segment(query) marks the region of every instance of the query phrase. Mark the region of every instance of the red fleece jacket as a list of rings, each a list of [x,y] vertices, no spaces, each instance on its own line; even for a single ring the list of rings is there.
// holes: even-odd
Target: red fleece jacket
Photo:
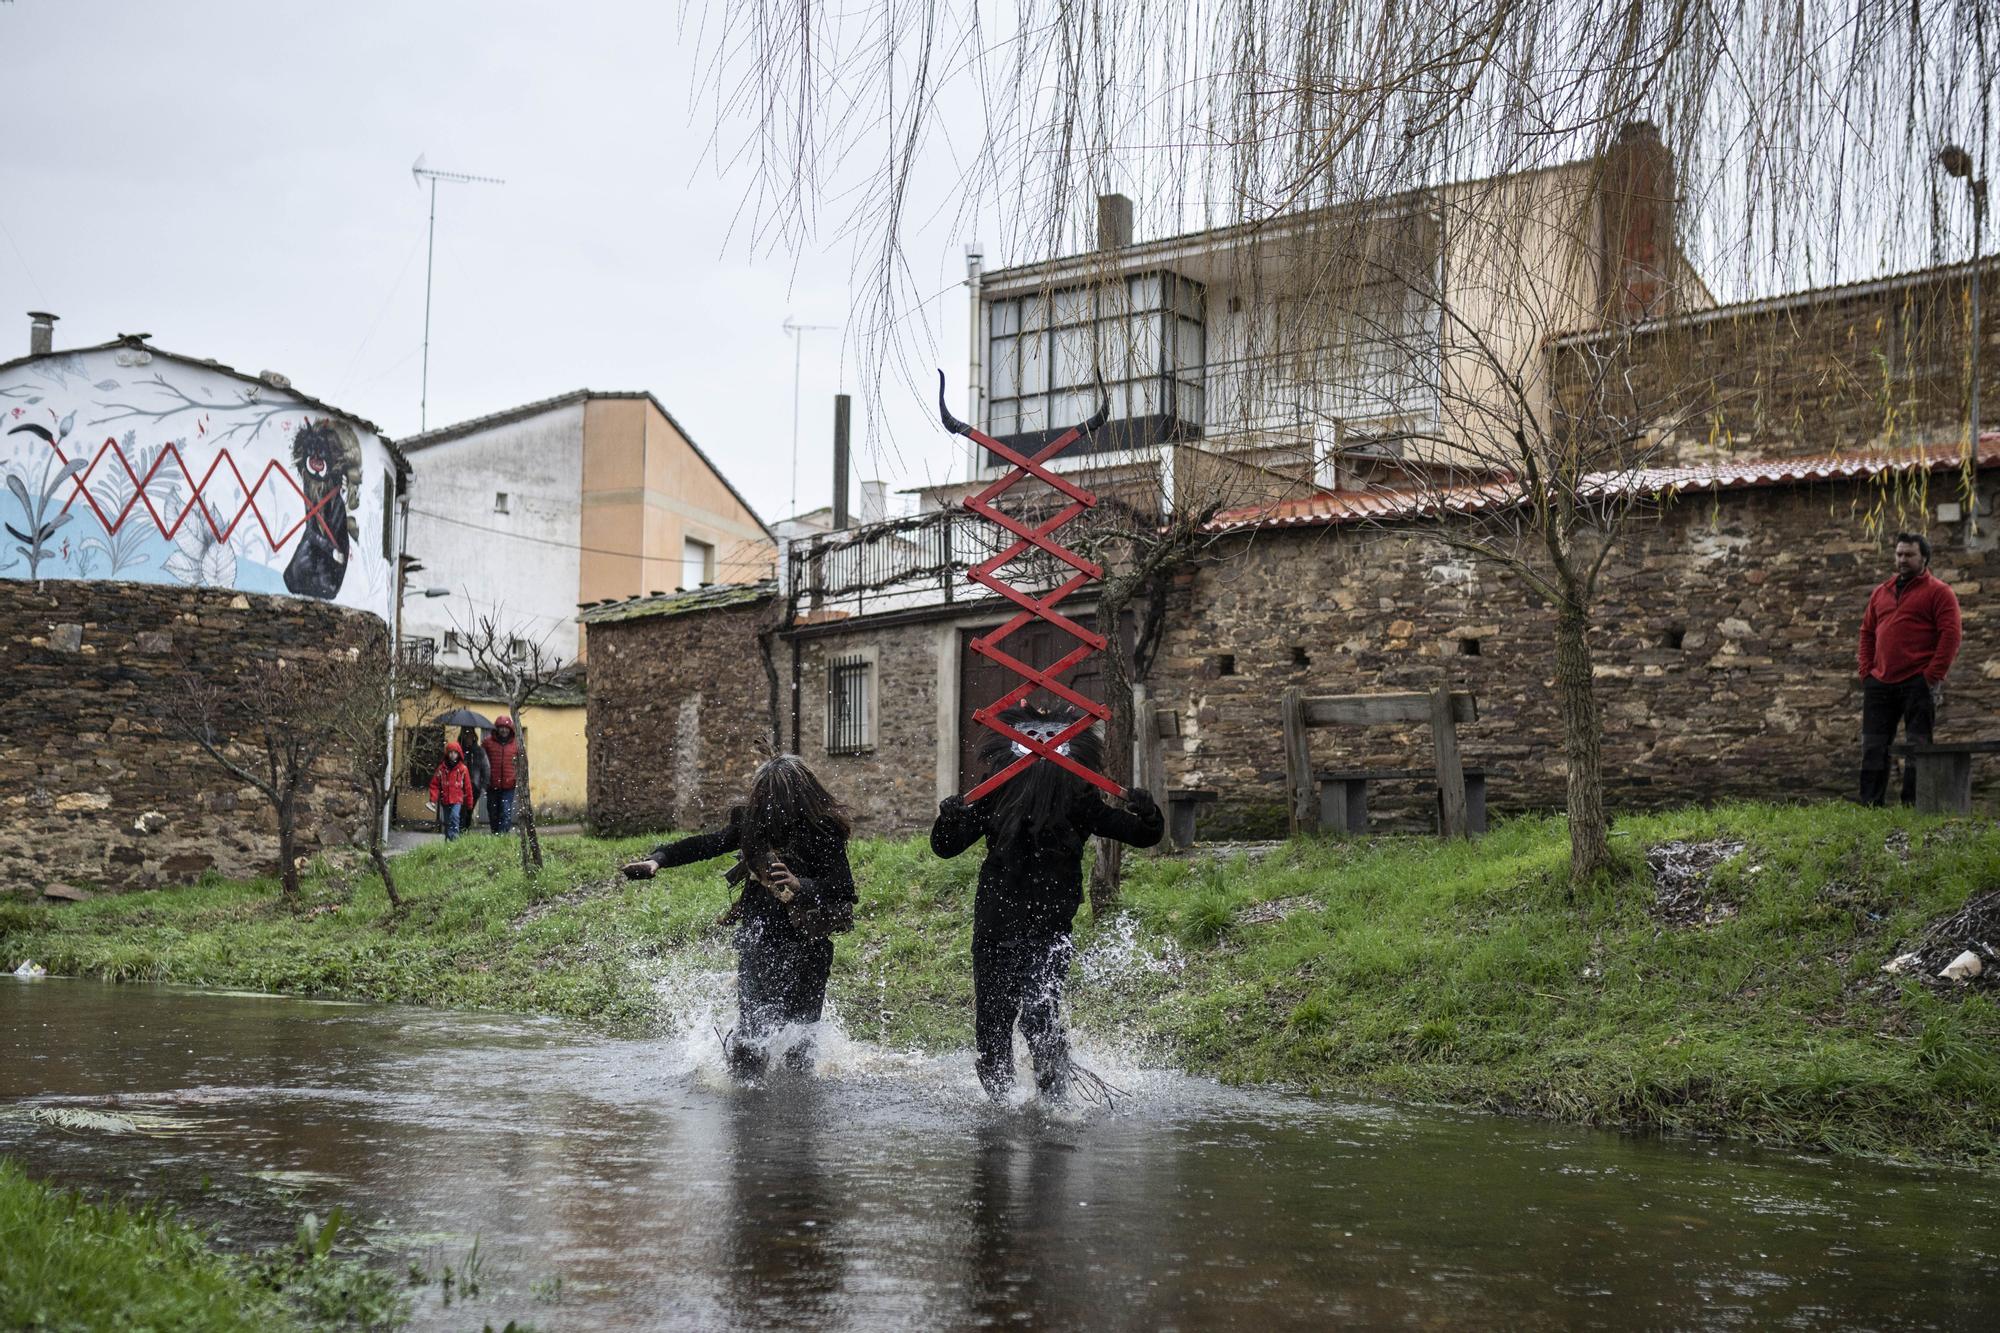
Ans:
[[[1860,676],[1890,683],[1905,681],[1920,674],[1933,686],[1945,680],[1962,640],[1959,603],[1951,588],[1925,570],[1899,591],[1894,577],[1878,586],[1869,599],[1860,630],[1858,664]]]

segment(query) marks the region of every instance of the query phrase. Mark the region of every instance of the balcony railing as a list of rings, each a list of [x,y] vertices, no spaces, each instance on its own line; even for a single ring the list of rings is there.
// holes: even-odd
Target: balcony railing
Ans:
[[[796,616],[855,615],[987,597],[985,590],[967,582],[967,570],[1013,543],[1014,538],[986,520],[959,510],[943,510],[789,542],[786,560],[786,588]],[[1010,581],[1028,586],[1055,585],[1067,568],[1033,549],[1009,565]]]
[[[405,636],[400,643],[400,663],[407,668],[426,668],[435,664],[438,645],[436,639],[428,636]]]

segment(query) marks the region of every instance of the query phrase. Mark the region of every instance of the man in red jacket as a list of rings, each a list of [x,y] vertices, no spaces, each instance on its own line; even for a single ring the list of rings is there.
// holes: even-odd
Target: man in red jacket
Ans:
[[[1860,628],[1858,663],[1863,692],[1860,802],[1874,807],[1886,804],[1890,749],[1900,719],[1908,743],[1931,742],[1935,712],[1944,681],[1961,643],[1960,608],[1953,590],[1929,572],[1931,546],[1921,534],[1898,533],[1895,544],[1895,577],[1878,586],[1870,597]],[[1902,804],[1915,803],[1914,767],[1905,764]]]
[[[513,824],[517,779],[516,769],[520,751],[520,741],[515,732],[513,720],[509,715],[501,714],[495,718],[493,729],[481,743],[489,768],[489,785],[487,793],[489,827],[494,835],[508,834]]]

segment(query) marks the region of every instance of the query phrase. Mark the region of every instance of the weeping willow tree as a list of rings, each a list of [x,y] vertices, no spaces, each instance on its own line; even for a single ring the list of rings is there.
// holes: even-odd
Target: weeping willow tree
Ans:
[[[1588,645],[1594,578],[1625,517],[1587,479],[1644,462],[1741,394],[1716,391],[1714,359],[1651,337],[1643,393],[1628,393],[1636,334],[1706,307],[1963,259],[1976,253],[1975,207],[1992,155],[1998,0],[1664,0],[1014,0],[896,0],[853,10],[796,0],[745,0],[701,13],[722,150],[749,166],[758,239],[796,246],[835,230],[853,246],[858,348],[872,414],[887,394],[923,394],[940,338],[922,314],[938,294],[917,244],[999,235],[989,290],[1021,301],[1009,321],[976,327],[975,424],[1027,434],[1051,426],[1088,384],[1113,383],[1114,414],[1168,423],[1127,443],[1123,464],[1152,447],[1175,513],[1211,508],[1254,475],[1273,498],[1311,486],[1492,483],[1508,486],[1533,530],[1485,547],[1554,605],[1576,878],[1596,873],[1606,845]],[[1188,374],[1159,336],[1125,315],[1149,272],[1187,283],[1202,338]],[[1962,402],[1976,381],[1962,302],[1949,296],[1931,322],[1956,328]],[[1097,233],[1099,195],[1136,200],[1135,238]],[[1046,368],[1027,360],[1036,312],[1050,327]],[[1828,392],[1868,392],[1870,352],[1857,349],[1855,383]],[[1571,396],[1561,394],[1551,347],[1568,349]],[[1157,388],[1125,373],[1139,361],[1162,368]]]

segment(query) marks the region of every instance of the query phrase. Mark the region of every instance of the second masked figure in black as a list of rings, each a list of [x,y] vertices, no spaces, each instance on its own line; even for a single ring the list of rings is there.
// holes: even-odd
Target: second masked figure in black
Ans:
[[[844,811],[797,756],[784,755],[764,763],[755,773],[748,801],[731,809],[724,827],[659,846],[644,859],[622,867],[629,878],[648,878],[659,869],[689,864],[734,852],[740,858],[727,877],[743,891],[724,919],[734,922],[738,960],[738,1022],[725,1042],[732,1070],[741,1078],[762,1073],[771,1036],[784,1026],[820,1021],[833,953],[832,935],[851,928],[857,896],[846,850],[850,826]],[[801,1073],[810,1069],[813,1053],[810,1037],[802,1037],[786,1051],[786,1064]]]
[[[1082,900],[1082,858],[1087,839],[1099,835],[1144,848],[1160,842],[1164,821],[1149,792],[1127,789],[1124,810],[1109,804],[1094,787],[1054,762],[1040,760],[993,792],[970,804],[957,795],[943,800],[931,833],[931,848],[942,857],[954,857],[984,837],[988,847],[976,890],[972,949],[978,1074],[988,1093],[998,1101],[1010,1090],[1014,1079],[1013,1030],[1017,1020],[1030,1050],[1041,1095],[1058,1100],[1067,1093],[1072,1066],[1059,1008],[1072,954],[1071,925]],[[1048,712],[1024,706],[1004,711],[1001,721],[1044,742],[1074,722],[1078,715],[1063,707]],[[998,771],[1027,751],[997,734],[980,750],[989,772]],[[1067,753],[1088,768],[1101,771],[1101,740],[1088,730],[1068,743]]]

